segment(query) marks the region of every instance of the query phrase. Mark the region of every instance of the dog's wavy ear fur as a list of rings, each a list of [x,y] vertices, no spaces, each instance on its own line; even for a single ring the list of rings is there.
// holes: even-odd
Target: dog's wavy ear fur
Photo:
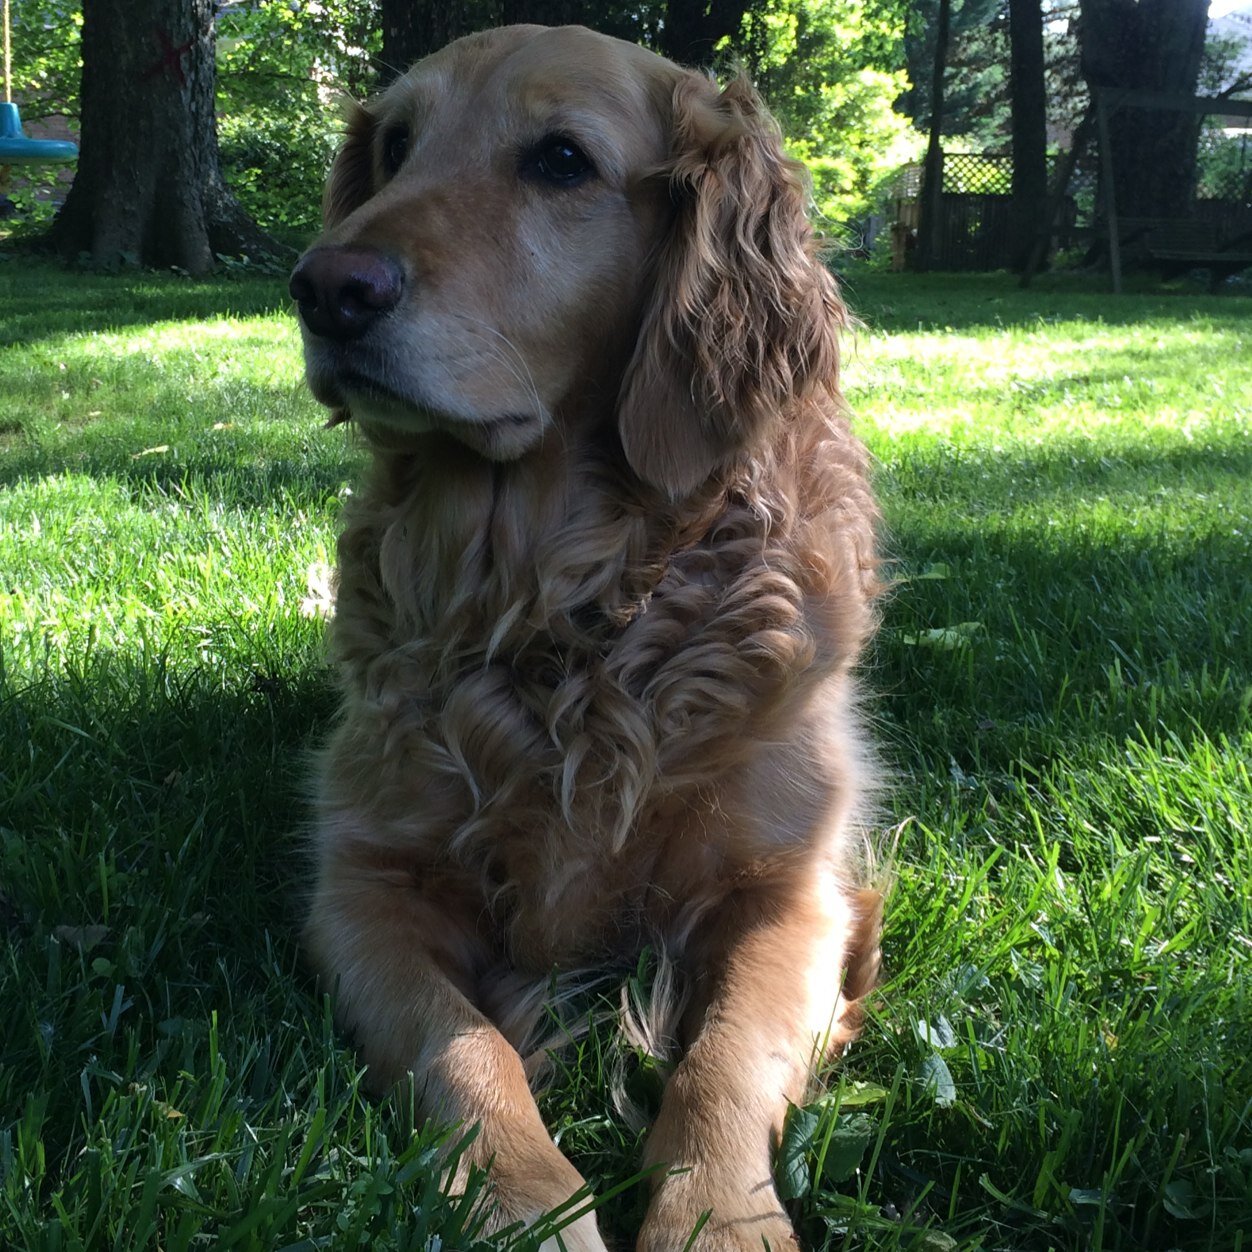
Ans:
[[[618,412],[619,433],[628,462],[639,476],[677,501],[698,487],[730,454],[759,440],[785,406],[819,388],[836,387],[839,333],[847,318],[833,279],[816,255],[816,243],[807,215],[808,181],[802,166],[784,154],[778,129],[747,79],[740,76],[719,93],[710,81],[691,75],[681,79],[673,94],[673,156],[667,168],[676,217],[661,251],[635,351],[624,378]]]
[[[323,225],[328,229],[338,224],[370,197],[373,187],[373,154],[372,147],[375,124],[374,116],[358,102],[348,99],[344,105],[345,127],[344,139],[334,159],[326,185],[323,200]]]

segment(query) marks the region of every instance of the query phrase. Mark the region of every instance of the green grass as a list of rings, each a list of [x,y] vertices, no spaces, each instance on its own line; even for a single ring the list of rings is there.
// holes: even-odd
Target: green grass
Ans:
[[[881,820],[895,878],[885,934],[887,975],[864,1034],[819,1100],[791,1121],[778,1172],[808,1246],[939,1249],[1252,1249],[1252,298],[1148,290],[1119,299],[1059,278],[1021,294],[1004,278],[859,276],[848,285],[863,322],[844,379],[877,460],[893,586],[866,675],[890,780]],[[301,968],[295,941],[305,883],[301,774],[334,709],[317,620],[303,612],[311,568],[326,560],[357,454],[302,391],[297,337],[276,278],[87,277],[10,260],[0,264],[0,923],[0,1247],[41,1249],[463,1247],[479,1238],[471,1203],[439,1193],[436,1163],[453,1138],[416,1125],[403,1099],[374,1104],[359,1094],[357,1067]],[[563,1144],[602,1192],[635,1176],[639,1138],[610,1111],[602,1091],[618,1045],[602,1031],[561,1059],[546,1110]],[[633,1185],[605,1204],[604,1224],[628,1247],[644,1189]],[[657,1097],[654,1074],[631,1077],[645,1103]]]

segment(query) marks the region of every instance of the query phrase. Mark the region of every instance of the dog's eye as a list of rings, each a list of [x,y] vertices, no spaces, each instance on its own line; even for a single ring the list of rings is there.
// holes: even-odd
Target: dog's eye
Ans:
[[[563,136],[551,136],[544,139],[535,149],[532,164],[535,173],[548,182],[555,185],[567,187],[577,185],[591,177],[595,172],[591,161],[578,145]]]
[[[391,127],[384,135],[382,150],[382,163],[384,172],[389,179],[397,173],[404,161],[408,151],[410,136],[409,127],[402,125]]]

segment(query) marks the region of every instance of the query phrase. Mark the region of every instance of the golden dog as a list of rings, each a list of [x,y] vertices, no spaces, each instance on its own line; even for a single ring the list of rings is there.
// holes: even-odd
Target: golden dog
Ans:
[[[679,1252],[707,1210],[699,1249],[778,1249],[796,1237],[771,1183],[771,1148],[790,1100],[800,1099],[814,1058],[852,1038],[878,963],[878,895],[859,884],[857,812],[869,775],[850,671],[874,624],[876,509],[837,394],[838,338],[847,317],[806,221],[806,183],[752,89],[740,79],[724,89],[643,49],[578,28],[513,27],[470,36],[423,61],[352,118],[325,196],[325,232],[292,273],[312,391],[362,432],[374,455],[341,535],[333,652],[342,676],[342,715],[317,772],[317,871],[306,943],[378,1085],[412,1074],[427,1113],[480,1126],[472,1159],[491,1165],[498,1222],[531,1222],[585,1185],[545,1132],[517,1050],[551,972],[630,960],[649,944],[677,971],[683,991],[672,1025],[681,1054],[647,1145],[655,1186],[638,1247]],[[604,1248],[591,1213],[561,1233],[574,1252]]]

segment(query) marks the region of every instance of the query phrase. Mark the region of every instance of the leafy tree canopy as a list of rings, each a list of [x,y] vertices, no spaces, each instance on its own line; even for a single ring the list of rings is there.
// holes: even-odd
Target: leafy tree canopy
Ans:
[[[226,177],[251,214],[270,228],[308,234],[315,230],[320,219],[321,187],[341,131],[339,101],[345,96],[361,98],[374,88],[376,55],[380,44],[375,5],[344,0],[256,0],[223,8],[217,26],[218,88],[218,134]]]
[[[380,63],[384,7],[380,0],[226,0],[217,14],[217,121],[224,174],[247,210],[266,228],[299,237],[316,229],[322,181],[340,132],[339,95],[366,96],[386,76]],[[737,32],[716,46],[719,61],[746,63],[779,117],[792,151],[812,168],[818,207],[835,223],[865,212],[876,180],[917,151],[907,119],[892,107],[909,85],[905,65],[905,4],[898,0],[751,0]],[[76,118],[79,110],[81,0],[16,0],[14,7],[14,85],[28,121],[54,115]],[[696,28],[700,15],[691,0],[615,0],[598,6],[582,0],[508,0],[461,0],[454,16],[472,27],[518,16],[547,21],[577,20],[663,50],[669,24]]]
[[[745,16],[741,51],[780,122],[790,150],[808,165],[813,174],[815,197],[820,212],[834,223],[861,215],[869,206],[874,189],[884,176],[917,155],[921,138],[893,105],[909,85],[903,62],[904,23],[898,10],[888,5],[845,0],[778,0]]]

